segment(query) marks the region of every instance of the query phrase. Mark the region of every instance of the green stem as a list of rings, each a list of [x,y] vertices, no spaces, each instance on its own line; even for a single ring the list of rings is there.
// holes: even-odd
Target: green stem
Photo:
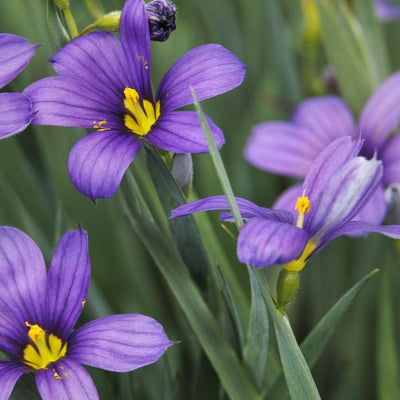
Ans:
[[[75,20],[69,7],[68,7],[64,9],[63,10],[64,14],[66,19],[67,19],[73,38],[77,37],[79,34],[79,33]]]

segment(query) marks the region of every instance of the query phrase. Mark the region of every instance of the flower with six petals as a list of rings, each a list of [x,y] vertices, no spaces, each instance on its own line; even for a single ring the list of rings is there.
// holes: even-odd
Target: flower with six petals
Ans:
[[[11,359],[0,361],[0,400],[8,400],[18,378],[25,373],[34,372],[39,393],[44,400],[94,400],[99,398],[91,377],[81,364],[119,372],[130,371],[155,362],[173,342],[169,341],[161,325],[152,318],[137,314],[125,314],[108,316],[89,322],[73,331],[75,325],[85,303],[90,279],[90,262],[88,252],[87,234],[81,229],[66,232],[59,242],[47,274],[43,257],[38,247],[26,234],[15,228],[2,226],[0,230],[0,349],[9,354]]]
[[[112,33],[96,32],[80,37],[67,44],[50,59],[59,76],[45,78],[32,84],[24,91],[31,97],[35,114],[33,124],[79,127],[96,129],[76,143],[69,156],[68,167],[71,180],[77,189],[94,200],[111,197],[117,190],[124,173],[141,147],[142,139],[162,149],[177,153],[195,153],[208,152],[208,148],[196,111],[175,111],[180,108],[193,103],[190,87],[194,89],[199,100],[207,99],[237,87],[244,80],[245,67],[231,52],[219,45],[214,44],[202,45],[188,52],[175,62],[160,82],[155,98],[152,92],[150,78],[151,65],[149,27],[143,0],[127,0],[122,10],[120,24],[121,43]],[[222,131],[207,118],[218,147],[224,143]]]

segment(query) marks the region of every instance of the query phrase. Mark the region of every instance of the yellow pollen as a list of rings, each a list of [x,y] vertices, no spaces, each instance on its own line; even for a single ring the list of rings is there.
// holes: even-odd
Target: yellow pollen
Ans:
[[[111,129],[104,126],[107,122],[106,119],[103,119],[103,120],[96,122],[98,121],[93,121],[93,128],[98,130],[99,131],[104,131],[109,130]]]
[[[160,116],[160,103],[158,100],[155,106],[148,100],[144,99],[141,100],[138,92],[134,89],[127,87],[124,90],[124,106],[128,113],[124,115],[124,124],[130,131],[140,136],[144,136],[148,134],[154,124]]]
[[[305,214],[306,212],[310,212],[310,202],[309,197],[305,196],[305,192],[303,192],[302,196],[297,198],[297,202],[295,208],[298,212],[299,213],[296,225],[299,229],[303,227]]]
[[[311,254],[314,250],[316,248],[317,244],[311,241],[308,241],[302,253],[298,259],[293,260],[284,266],[285,269],[289,271],[296,271],[298,272],[302,270]]]
[[[86,304],[86,300],[83,300],[81,303],[82,308],[84,308],[85,304]]]
[[[23,358],[25,363],[36,370],[47,369],[48,365],[57,361],[66,355],[67,349],[67,343],[63,344],[62,340],[53,334],[48,334],[37,324],[32,325],[25,321],[26,326],[30,328],[27,334],[32,342],[26,345],[23,351]],[[55,377],[57,378],[55,373]]]

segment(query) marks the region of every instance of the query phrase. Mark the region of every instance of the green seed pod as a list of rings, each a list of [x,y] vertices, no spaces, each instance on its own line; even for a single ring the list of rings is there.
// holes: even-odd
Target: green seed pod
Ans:
[[[299,286],[300,281],[300,277],[298,272],[284,269],[280,272],[277,283],[277,306],[280,311],[284,311],[286,305],[290,303],[296,293]]]

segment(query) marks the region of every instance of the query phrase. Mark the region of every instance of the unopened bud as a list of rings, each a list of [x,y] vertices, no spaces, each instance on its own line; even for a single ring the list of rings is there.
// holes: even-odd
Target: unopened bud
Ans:
[[[191,189],[193,174],[193,167],[192,158],[191,154],[175,154],[172,159],[172,166],[171,170],[172,174],[182,191],[182,192],[187,193]]]
[[[160,41],[158,42],[166,41],[169,37],[172,31],[176,29],[176,17],[175,19],[176,10],[175,6],[164,0],[155,0],[145,5],[146,15],[149,23],[150,39],[153,41]],[[113,11],[104,15],[95,22],[84,29],[80,34],[83,35],[97,29],[109,32],[118,32],[120,24],[121,11]],[[60,4],[66,1],[59,0]]]
[[[176,9],[174,5],[169,2],[165,0],[155,0],[145,5],[147,17],[149,22],[150,36],[151,40],[160,42],[165,41],[168,39],[172,31],[176,29]]]
[[[390,184],[385,191],[385,199],[388,206],[388,210],[387,212],[386,219],[388,224],[400,224],[400,184]]]

